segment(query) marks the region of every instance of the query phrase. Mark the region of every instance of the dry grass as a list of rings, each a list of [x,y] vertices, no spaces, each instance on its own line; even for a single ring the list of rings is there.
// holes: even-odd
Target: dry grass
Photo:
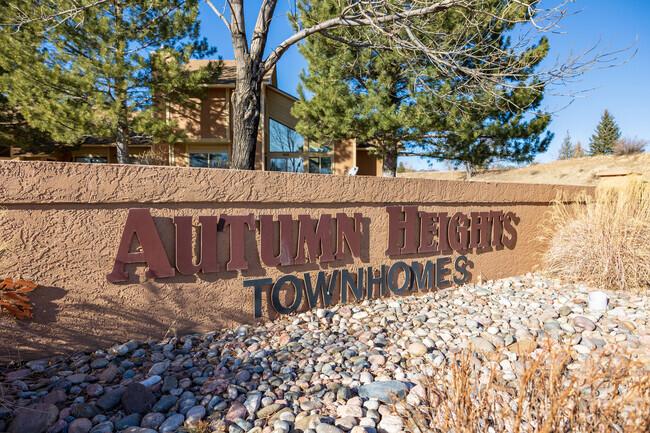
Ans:
[[[212,428],[209,422],[199,420],[195,425],[182,427],[179,431],[185,433],[212,433]]]
[[[472,180],[477,181],[512,182],[550,184],[584,185],[596,185],[599,181],[598,173],[610,170],[629,170],[636,173],[645,174],[646,180],[650,180],[650,153],[643,153],[639,154],[591,156],[566,160],[556,161],[543,164],[536,164],[518,168],[486,170],[473,175]],[[399,173],[399,177],[438,179],[441,180],[465,180],[465,171],[439,171],[437,172],[425,172]]]
[[[137,165],[156,165],[156,166],[168,164],[168,154],[164,150],[157,146],[152,146],[151,148],[139,154],[132,155],[133,163]]]
[[[559,276],[610,289],[633,290],[650,288],[650,183],[644,182],[637,176],[632,176],[624,182],[615,186],[603,185],[597,188],[595,198],[584,198],[584,202],[568,204],[558,201],[554,206],[550,220],[547,224],[546,238],[550,246],[545,258],[546,269]]]
[[[582,369],[572,368],[570,348],[553,348],[548,344],[544,350],[536,351],[534,355],[521,360],[523,367],[515,386],[500,379],[498,364],[494,362],[488,377],[482,376],[473,365],[473,355],[466,353],[458,356],[448,368],[434,369],[432,375],[426,376],[424,387],[426,391],[419,404],[399,403],[403,408],[397,410],[409,431],[414,433],[445,432],[465,433],[484,432],[546,433],[555,432],[621,432],[638,433],[650,431],[650,370],[642,365],[633,363],[623,356],[614,355],[600,359]]]

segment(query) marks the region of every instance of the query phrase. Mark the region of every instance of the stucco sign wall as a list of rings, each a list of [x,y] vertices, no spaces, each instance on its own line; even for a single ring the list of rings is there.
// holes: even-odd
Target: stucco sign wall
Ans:
[[[108,282],[126,282],[130,278],[125,265],[134,263],[146,265],[145,278],[171,278],[178,274],[218,273],[221,269],[218,257],[224,254],[229,258],[224,269],[231,271],[249,270],[248,257],[253,253],[244,248],[246,231],[254,231],[259,227],[259,256],[264,267],[289,267],[311,263],[326,263],[361,257],[361,250],[368,251],[370,246],[361,243],[363,213],[320,214],[316,222],[308,215],[298,215],[296,221],[291,214],[277,215],[263,214],[256,218],[252,213],[245,215],[204,215],[198,217],[199,227],[193,226],[192,216],[173,216],[175,269],[170,263],[150,210],[146,208],[129,210],[112,270],[106,277]],[[253,288],[255,318],[262,318],[263,289],[270,285],[271,305],[279,314],[290,314],[301,308],[304,292],[306,296],[306,307],[330,306],[337,291],[341,302],[347,302],[349,290],[357,301],[387,295],[386,287],[396,296],[412,290],[429,291],[433,288],[445,288],[453,284],[464,284],[469,278],[468,257],[459,254],[454,261],[448,256],[426,261],[395,262],[388,268],[384,265],[377,271],[371,266],[358,268],[355,273],[345,269],[318,273],[313,283],[309,271],[302,276],[286,275],[274,281],[271,277],[242,280],[242,288]],[[459,252],[496,247],[514,248],[516,244],[516,225],[519,220],[514,212],[494,211],[472,212],[468,215],[460,211],[455,213],[422,211],[412,206],[387,206],[388,223],[385,256],[389,258],[418,254]],[[224,232],[230,227],[226,251],[218,252],[217,245],[218,232]],[[287,283],[292,286],[293,297],[288,307],[279,300]],[[139,244],[138,251],[132,251],[131,244],[135,238]],[[194,246],[193,235],[194,228],[197,232],[198,246]]]
[[[238,171],[230,170],[88,164],[0,161],[0,174],[4,180],[0,198],[2,204],[0,234],[7,252],[0,263],[0,276],[32,280],[41,285],[33,292],[34,320],[17,325],[27,331],[20,343],[5,333],[0,338],[5,358],[16,355],[16,348],[27,358],[47,352],[101,347],[130,339],[159,338],[171,329],[178,333],[203,332],[240,323],[251,323],[310,308],[379,297],[427,293],[455,284],[531,272],[543,247],[538,239],[542,216],[559,193],[569,197],[586,189],[579,187],[462,182]]]

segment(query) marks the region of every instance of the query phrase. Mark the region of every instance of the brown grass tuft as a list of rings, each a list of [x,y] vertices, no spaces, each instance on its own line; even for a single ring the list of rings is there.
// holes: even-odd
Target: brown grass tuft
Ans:
[[[433,369],[433,374],[426,376],[424,387],[427,395],[417,404],[405,402],[397,403],[404,408],[398,411],[409,431],[415,433],[452,432],[459,433],[490,432],[538,433],[545,432],[621,432],[638,433],[650,431],[650,370],[641,364],[636,364],[617,354],[593,361],[593,365],[576,368],[572,365],[571,348],[551,348],[550,344],[521,361],[522,367],[517,381],[508,383],[500,379],[497,362],[493,363],[488,377],[475,368],[473,356],[467,352],[456,357],[454,362],[445,368]]]
[[[623,155],[638,154],[643,153],[649,141],[637,138],[626,137],[619,140],[615,143],[614,150],[614,155]]]
[[[150,165],[159,166],[168,164],[168,154],[161,148],[157,146],[152,146],[151,148],[139,154],[132,156],[133,164],[140,165]]]
[[[551,244],[544,260],[548,271],[568,279],[577,280],[604,288],[626,290],[646,289],[650,287],[650,184],[644,182],[637,176],[631,176],[628,180],[617,186],[598,186],[595,197],[583,197],[582,202],[567,204],[560,201],[556,202],[550,219],[547,223],[547,232],[545,239]]]
[[[205,421],[199,420],[195,425],[182,427],[180,431],[184,433],[211,433],[212,429],[210,423]]]

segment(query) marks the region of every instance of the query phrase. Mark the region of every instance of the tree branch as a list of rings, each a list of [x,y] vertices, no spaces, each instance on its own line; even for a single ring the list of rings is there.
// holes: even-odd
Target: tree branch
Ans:
[[[270,25],[277,2],[277,0],[264,0],[261,6],[251,40],[251,57],[257,62],[261,61],[266,44]]]
[[[311,27],[301,30],[285,40],[268,56],[265,62],[267,68],[271,68],[292,45],[313,34],[337,28],[356,27],[383,24],[420,16],[436,14],[456,6],[461,7],[467,7],[471,0],[444,0],[431,6],[390,14],[376,15],[372,18],[364,17],[360,14],[356,14],[351,16],[342,16],[330,19]]]
[[[24,25],[36,22],[45,22],[54,20],[58,22],[55,26],[68,19],[77,15],[81,12],[85,10],[107,2],[110,0],[97,0],[94,2],[86,5],[76,6],[66,10],[51,14],[41,14],[41,16],[34,17],[30,17],[30,14],[14,4],[8,5],[18,13],[19,17],[17,22],[5,22],[4,25],[15,26],[17,31]]]
[[[214,12],[224,23],[229,32],[232,33],[230,23],[225,17],[214,5],[211,0],[205,0],[206,3],[211,7]]]

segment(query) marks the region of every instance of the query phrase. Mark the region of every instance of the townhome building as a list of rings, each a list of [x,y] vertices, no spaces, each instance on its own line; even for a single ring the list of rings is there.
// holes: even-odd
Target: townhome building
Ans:
[[[361,175],[381,176],[381,161],[369,154],[370,147],[353,139],[324,143],[313,143],[306,139],[295,130],[297,119],[291,115],[291,109],[297,98],[279,89],[277,85],[277,72],[275,67],[266,74],[262,87],[261,117],[256,150],[255,170],[329,174],[347,174],[351,172]],[[176,121],[186,137],[173,144],[146,141],[134,142],[130,145],[130,154],[137,163],[140,156],[155,154],[157,164],[188,167],[228,168],[232,157],[232,120],[231,97],[236,81],[236,66],[233,60],[223,60],[221,74],[215,82],[207,84],[207,91],[201,101],[200,111],[188,112],[168,106],[165,114],[169,122]],[[96,140],[86,143],[75,150],[56,154],[24,154],[16,147],[6,152],[3,159],[44,160],[95,163],[117,163],[117,154],[115,144],[107,141]],[[191,69],[197,69],[209,60],[191,60],[187,66]]]

